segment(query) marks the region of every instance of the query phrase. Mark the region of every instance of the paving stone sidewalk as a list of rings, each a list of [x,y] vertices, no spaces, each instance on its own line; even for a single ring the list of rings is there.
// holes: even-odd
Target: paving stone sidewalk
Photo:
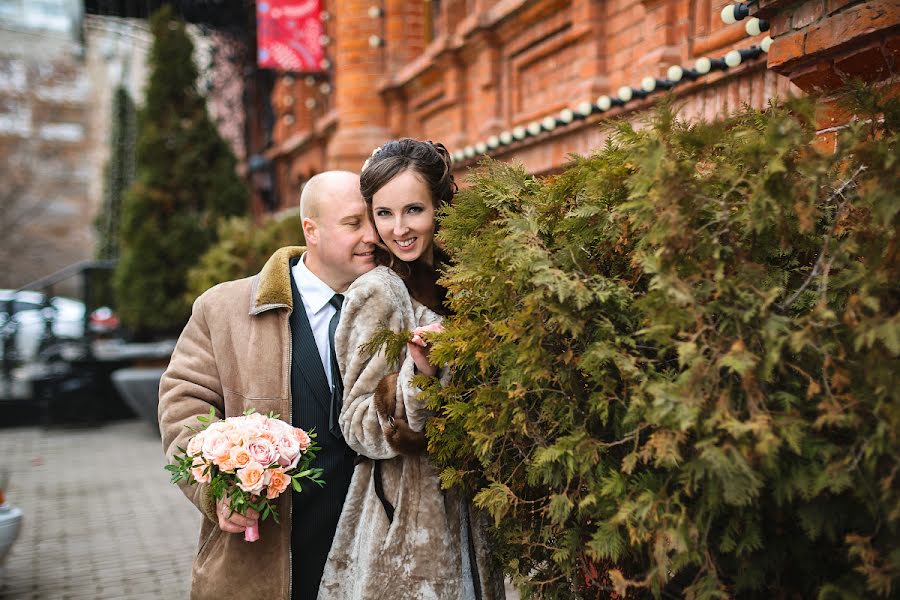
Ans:
[[[201,515],[169,480],[158,435],[146,422],[125,421],[87,429],[45,429],[33,427],[0,430],[0,469],[9,470],[8,501],[24,510],[23,529],[8,558],[4,576],[0,576],[0,598],[20,600],[55,599],[182,599],[188,597],[191,564],[196,548]]]

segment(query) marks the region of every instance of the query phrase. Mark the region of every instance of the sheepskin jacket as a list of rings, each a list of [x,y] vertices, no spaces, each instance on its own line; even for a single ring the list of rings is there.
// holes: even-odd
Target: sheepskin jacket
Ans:
[[[493,568],[480,520],[472,515],[468,504],[456,493],[441,491],[438,474],[425,455],[424,425],[429,413],[418,399],[419,391],[411,383],[415,366],[409,354],[403,358],[400,368],[388,364],[383,352],[368,357],[358,347],[370,340],[382,322],[396,332],[439,321],[441,317],[411,298],[400,276],[385,267],[378,267],[358,279],[346,292],[340,322],[335,335],[335,348],[344,384],[344,396],[340,424],[348,445],[362,456],[380,461],[384,495],[395,509],[392,522],[376,493],[373,477],[373,460],[363,460],[355,469],[319,589],[319,600],[367,600],[379,598],[404,598],[426,600],[492,600],[504,597],[502,575]]]
[[[251,407],[264,414],[270,411],[287,416],[291,415],[290,385],[291,333],[288,321],[292,307],[289,260],[303,253],[304,247],[285,247],[276,252],[257,276],[220,284],[207,291],[195,301],[190,319],[182,333],[161,382],[158,410],[160,431],[167,462],[171,462],[179,447],[185,448],[194,428],[200,424],[196,419],[214,409],[218,419],[239,415]],[[283,494],[276,502],[280,517],[280,525],[270,519],[260,522],[260,539],[252,544],[245,542],[242,535],[226,533],[219,529],[214,500],[206,484],[188,485],[182,482],[180,488],[205,516],[201,526],[199,549],[193,564],[191,598],[249,598],[288,599],[291,591],[291,494]]]

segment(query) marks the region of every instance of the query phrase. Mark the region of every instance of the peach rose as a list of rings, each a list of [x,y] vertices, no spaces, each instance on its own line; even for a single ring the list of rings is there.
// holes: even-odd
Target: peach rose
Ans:
[[[252,493],[259,493],[265,484],[265,469],[258,463],[252,461],[245,467],[237,470],[236,474],[238,481],[238,487],[244,491]]]
[[[290,477],[286,475],[283,469],[279,468],[266,470],[267,488],[266,496],[268,499],[272,499],[276,498],[287,489],[290,484]]]
[[[201,461],[195,461],[191,469],[191,473],[194,479],[199,483],[206,483],[210,482],[211,478],[209,471],[205,473],[206,469],[206,464]]]
[[[254,461],[264,466],[268,466],[277,461],[279,456],[276,446],[272,443],[265,439],[258,438],[246,445],[246,450]]]
[[[236,466],[236,468],[242,468],[248,465],[252,459],[248,452],[242,446],[233,446],[230,452],[230,459]]]
[[[311,439],[309,435],[302,429],[294,427],[293,430],[293,434],[297,440],[299,444],[301,452],[305,452],[311,444]]]
[[[202,454],[205,459],[216,462],[220,462],[229,459],[230,450],[233,444],[224,434],[216,431],[207,431],[202,444]]]
[[[273,444],[276,444],[277,442],[276,434],[270,430],[264,429],[259,432],[258,437],[259,439],[263,439],[268,441]]]

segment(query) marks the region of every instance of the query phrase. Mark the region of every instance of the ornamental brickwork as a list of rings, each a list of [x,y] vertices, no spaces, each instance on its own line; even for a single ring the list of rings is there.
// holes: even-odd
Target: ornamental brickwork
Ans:
[[[829,91],[848,63],[866,63],[871,52],[878,79],[890,79],[896,72],[898,0],[853,1],[849,0],[762,0],[748,8],[751,15],[771,21],[771,29],[754,36],[747,34],[747,19],[726,25],[719,14],[729,3],[722,0],[330,0],[325,3],[329,69],[326,75],[279,74],[271,94],[275,125],[265,157],[273,163],[279,209],[296,205],[305,180],[328,168],[358,171],[372,150],[389,138],[409,136],[443,142],[455,155],[458,174],[463,174],[483,154],[524,164],[532,173],[547,174],[563,168],[572,153],[585,154],[603,144],[605,135],[599,123],[615,116],[638,119],[672,81],[670,67],[681,66],[686,75],[672,88],[684,117],[715,118],[746,104],[761,109],[773,98],[808,91],[817,85]],[[632,99],[621,104],[620,92]]]

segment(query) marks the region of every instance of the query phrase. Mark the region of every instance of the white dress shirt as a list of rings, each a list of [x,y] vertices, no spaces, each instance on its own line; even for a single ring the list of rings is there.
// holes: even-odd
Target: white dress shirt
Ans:
[[[301,295],[305,311],[309,321],[329,385],[333,387],[330,358],[330,352],[328,331],[330,321],[336,310],[329,302],[336,292],[320,279],[305,266],[305,253],[292,269],[292,275]]]

